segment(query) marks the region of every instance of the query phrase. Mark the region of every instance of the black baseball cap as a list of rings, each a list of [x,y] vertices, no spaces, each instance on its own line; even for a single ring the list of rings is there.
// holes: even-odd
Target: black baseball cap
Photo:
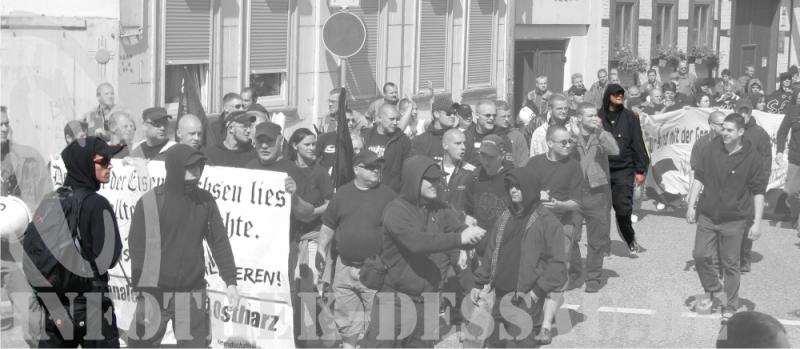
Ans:
[[[384,159],[379,157],[375,152],[365,149],[364,149],[354,157],[353,164],[356,166],[364,166],[368,167],[369,166],[382,165],[385,161]]]
[[[270,140],[276,140],[281,134],[282,130],[280,126],[270,121],[266,121],[257,125],[255,130],[254,139],[258,139],[260,137],[266,137]]]
[[[111,158],[125,148],[125,144],[114,145],[110,145],[105,142],[102,138],[94,137],[87,137],[87,144],[90,138],[94,139],[93,146],[93,152],[106,158]]]
[[[165,108],[161,107],[152,107],[144,110],[142,114],[143,121],[157,121],[161,120],[165,118],[172,118],[167,112]]]

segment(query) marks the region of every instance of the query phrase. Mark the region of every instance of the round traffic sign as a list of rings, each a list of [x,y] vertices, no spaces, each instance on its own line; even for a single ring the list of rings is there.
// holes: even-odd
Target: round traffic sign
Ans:
[[[334,55],[343,58],[348,58],[358,53],[362,48],[366,39],[366,28],[361,18],[349,12],[338,12],[329,17],[324,24],[323,29],[323,42],[327,50]]]

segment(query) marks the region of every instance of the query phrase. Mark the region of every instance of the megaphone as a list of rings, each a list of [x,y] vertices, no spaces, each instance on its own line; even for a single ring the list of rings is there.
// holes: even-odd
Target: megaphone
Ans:
[[[26,204],[20,198],[13,196],[0,196],[0,237],[16,241],[18,239],[22,237],[28,225],[32,219],[32,215]]]

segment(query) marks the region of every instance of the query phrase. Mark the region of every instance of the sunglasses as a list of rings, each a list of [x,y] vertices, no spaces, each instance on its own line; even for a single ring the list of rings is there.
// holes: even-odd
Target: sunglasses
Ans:
[[[569,145],[574,145],[575,143],[575,141],[571,139],[567,139],[559,142],[555,142],[553,143],[559,144],[563,147],[565,147]]]
[[[94,159],[93,162],[98,165],[104,168],[106,168],[110,165],[111,159],[111,158],[104,157],[99,159]]]
[[[164,119],[156,121],[149,120],[144,122],[154,127],[160,128],[161,127],[165,127],[168,125],[168,121]]]
[[[245,104],[236,104],[231,106],[234,107],[232,108],[239,110],[241,110],[245,108]]]
[[[498,115],[496,114],[480,114],[483,116],[487,118],[494,118]]]
[[[381,166],[378,164],[373,164],[365,165],[361,164],[363,165],[358,165],[358,167],[365,169],[365,170],[374,172],[380,170],[382,166]]]

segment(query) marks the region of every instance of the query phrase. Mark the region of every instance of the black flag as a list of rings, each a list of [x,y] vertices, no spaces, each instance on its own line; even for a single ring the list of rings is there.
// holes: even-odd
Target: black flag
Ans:
[[[200,119],[203,126],[203,138],[201,142],[202,146],[206,144],[206,140],[207,118],[200,99],[200,90],[199,77],[195,74],[199,74],[199,72],[185,68],[184,69],[181,78],[181,83],[179,86],[179,103],[177,119],[179,123],[181,117],[186,114],[192,114],[196,116]],[[175,138],[178,142],[177,131],[177,126]]]
[[[354,152],[346,115],[346,89],[341,87],[338,103],[338,109],[335,116],[337,121],[337,130],[335,150],[336,150],[333,166],[332,176],[333,182],[333,187],[336,188],[353,180],[354,176],[352,160],[354,156]]]

